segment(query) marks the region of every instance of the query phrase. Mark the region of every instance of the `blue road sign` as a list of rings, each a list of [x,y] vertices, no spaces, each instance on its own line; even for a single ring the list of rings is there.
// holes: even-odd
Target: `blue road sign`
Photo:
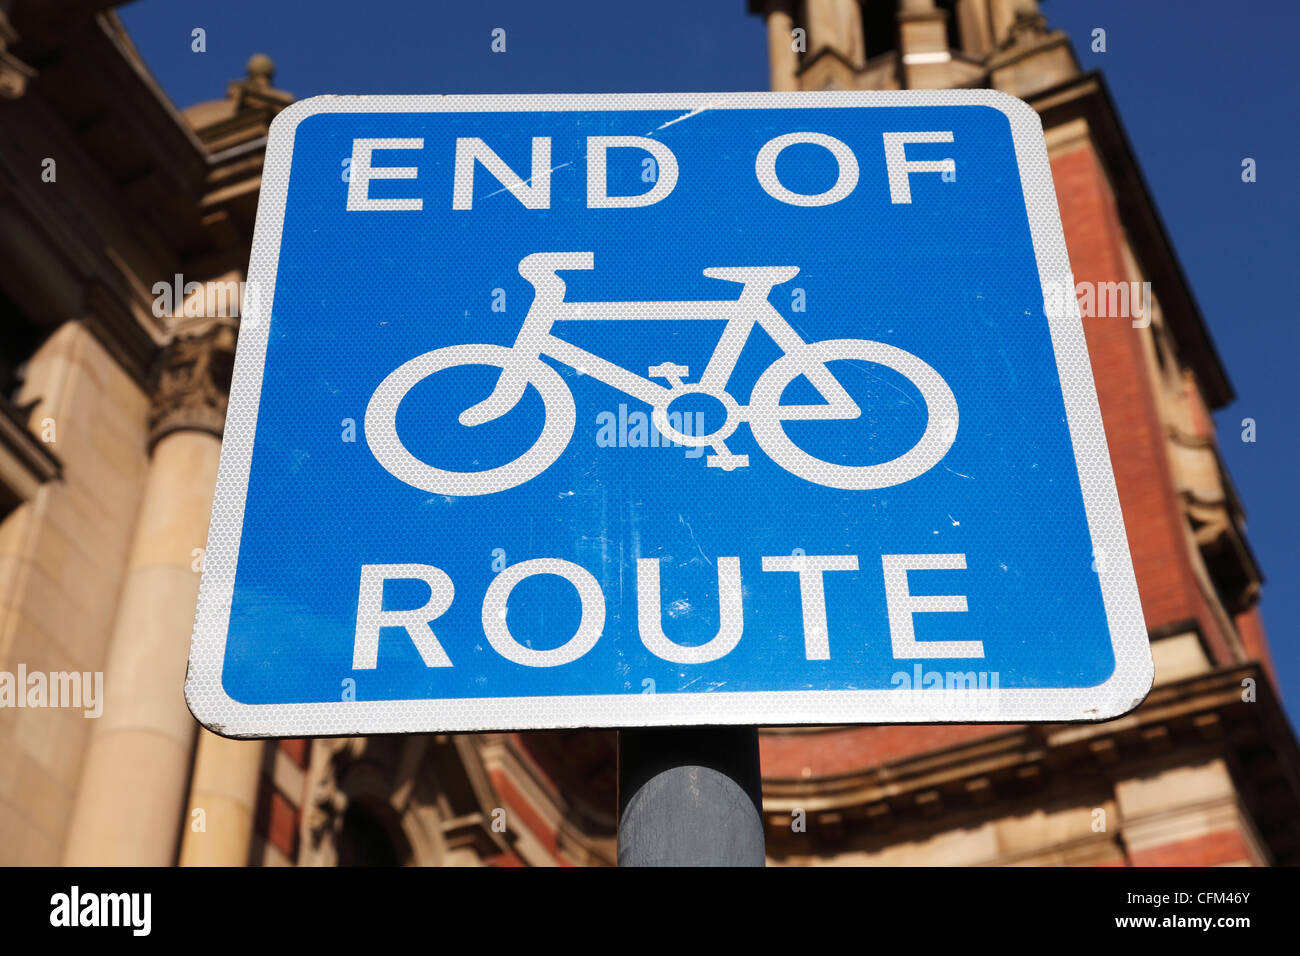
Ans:
[[[272,125],[186,692],[195,717],[220,734],[246,736],[655,725],[1091,720],[1131,711],[1151,688],[1152,664],[1078,311],[1073,289],[1040,122],[1024,102],[990,90],[878,93],[441,97],[320,97],[293,104]]]

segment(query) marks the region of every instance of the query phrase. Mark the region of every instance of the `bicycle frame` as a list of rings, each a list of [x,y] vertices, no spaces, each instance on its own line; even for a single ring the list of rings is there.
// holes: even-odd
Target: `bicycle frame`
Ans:
[[[536,253],[520,260],[519,273],[536,288],[534,300],[512,347],[477,342],[450,345],[413,357],[388,374],[375,390],[366,408],[365,431],[373,455],[390,474],[411,486],[441,494],[489,494],[517,487],[544,471],[563,453],[574,433],[576,412],[572,388],[542,356],[548,356],[652,406],[652,421],[663,436],[678,444],[713,447],[705,465],[729,472],[749,465],[749,454],[731,452],[725,443],[741,422],[747,423],[756,445],[784,471],[817,484],[849,490],[866,490],[893,486],[923,474],[943,457],[955,438],[959,408],[944,377],[917,356],[886,343],[850,337],[806,342],[767,300],[773,287],[798,275],[798,267],[708,268],[703,274],[742,285],[738,298],[729,300],[622,302],[565,302],[566,286],[558,270],[593,268],[592,252]],[[501,466],[468,472],[443,470],[412,455],[396,433],[396,418],[401,401],[414,385],[440,370],[465,365],[488,365],[502,369],[490,396],[459,414],[461,425],[476,426],[504,416],[516,406],[530,385],[536,388],[546,409],[541,434],[525,454]],[[782,423],[791,420],[850,420],[862,413],[826,364],[838,361],[877,364],[904,376],[922,393],[927,417],[925,432],[912,448],[887,463],[847,464],[810,455],[787,434]],[[645,378],[551,334],[556,321],[662,320],[719,321],[726,325],[698,382],[684,383],[690,369],[667,361],[650,367]],[[743,408],[725,388],[756,323],[761,326],[784,352],[757,379]],[[721,428],[689,436],[674,427],[667,411],[673,400],[701,393],[720,401],[727,414]],[[800,375],[808,379],[826,403],[815,405],[783,405],[784,390]]]
[[[543,354],[662,410],[683,391],[721,396],[755,324],[760,325],[786,354],[804,358],[799,368],[823,397],[827,404],[780,406],[781,420],[854,419],[861,410],[820,359],[806,349],[806,342],[767,300],[772,288],[798,275],[799,267],[721,267],[704,269],[705,276],[743,284],[739,298],[730,300],[611,302],[565,302],[566,283],[557,273],[562,270],[591,270],[594,262],[593,252],[544,253],[531,254],[519,262],[519,273],[534,286],[536,295],[512,348],[512,357],[489,398],[462,412],[460,422],[466,425],[484,424],[506,414],[520,401],[529,381],[529,369]],[[680,379],[689,370],[675,365],[656,366],[671,383],[667,388],[551,334],[555,321],[650,320],[723,321],[727,324],[699,381],[684,386]],[[748,421],[748,406],[731,405],[740,421]]]

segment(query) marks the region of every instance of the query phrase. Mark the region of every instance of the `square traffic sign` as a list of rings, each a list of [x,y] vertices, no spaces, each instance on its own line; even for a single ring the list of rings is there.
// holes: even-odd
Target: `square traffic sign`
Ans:
[[[1024,102],[990,90],[929,92],[438,97],[316,97],[286,109],[271,131],[186,692],[196,718],[223,735],[253,736],[653,725],[1088,720],[1132,710],[1152,685],[1151,659],[1081,325],[1074,299],[1044,293],[1073,287],[1040,122]]]

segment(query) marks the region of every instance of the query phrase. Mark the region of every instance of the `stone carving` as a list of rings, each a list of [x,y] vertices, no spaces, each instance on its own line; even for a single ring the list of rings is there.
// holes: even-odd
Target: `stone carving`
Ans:
[[[164,349],[159,363],[150,416],[150,446],[166,435],[177,430],[203,430],[221,437],[227,407],[237,334],[235,326],[219,322],[200,334],[175,339]]]
[[[320,740],[314,742],[308,786],[308,794],[302,808],[301,836],[298,865],[333,866],[338,864],[338,845],[349,800],[338,783],[364,749],[365,738],[348,739]]]

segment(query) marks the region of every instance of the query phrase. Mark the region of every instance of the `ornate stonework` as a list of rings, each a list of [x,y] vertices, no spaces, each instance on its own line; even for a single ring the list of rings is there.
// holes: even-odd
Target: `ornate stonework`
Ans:
[[[353,738],[338,740],[321,740],[313,749],[313,761],[308,780],[308,795],[303,807],[301,827],[304,838],[301,844],[299,861],[301,865],[333,866],[338,864],[338,848],[348,802],[348,798],[339,785],[349,766],[358,760],[364,750],[364,738]]]
[[[199,334],[175,339],[162,353],[150,411],[150,447],[154,445],[165,435],[178,430],[199,430],[222,436],[233,364],[237,334],[234,324],[220,323]]]

